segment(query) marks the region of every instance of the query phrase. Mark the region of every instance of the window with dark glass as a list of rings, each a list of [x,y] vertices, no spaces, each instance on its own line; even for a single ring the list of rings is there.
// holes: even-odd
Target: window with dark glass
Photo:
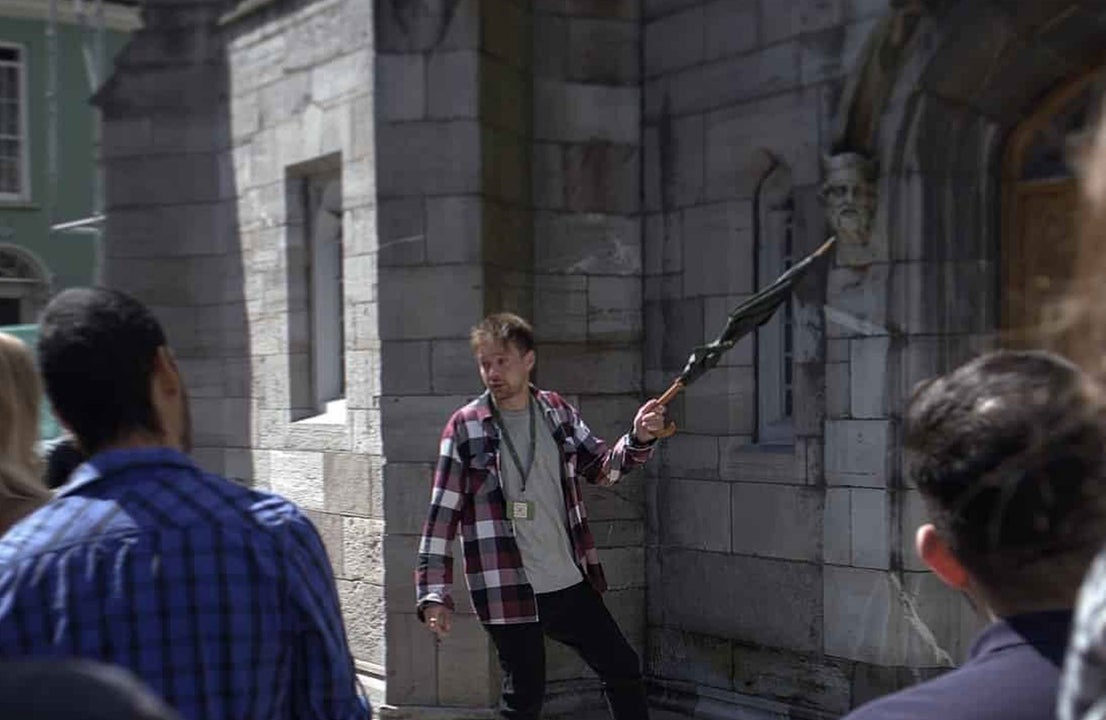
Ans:
[[[758,403],[755,441],[761,445],[791,445],[794,440],[793,418],[794,395],[795,317],[794,303],[790,299],[757,331],[756,380]],[[762,289],[772,282],[794,263],[796,251],[794,195],[791,174],[788,168],[781,164],[764,181],[758,193],[757,244],[757,290]]]
[[[23,50],[18,47],[0,45],[0,198],[24,198],[26,194],[26,130],[24,121],[26,98],[24,58]]]

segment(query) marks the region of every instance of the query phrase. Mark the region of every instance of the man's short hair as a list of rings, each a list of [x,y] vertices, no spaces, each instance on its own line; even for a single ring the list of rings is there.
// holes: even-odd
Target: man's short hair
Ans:
[[[948,374],[926,382],[916,390],[906,410],[904,444],[910,456],[910,475],[924,496],[936,528],[961,563],[986,588],[1009,599],[1028,599],[1053,593],[1066,581],[1076,586],[1103,538],[1103,480],[1106,415],[1096,387],[1072,364],[1050,353],[1001,351],[983,355]]]
[[[470,345],[475,350],[478,345],[489,341],[498,344],[513,344],[522,355],[534,349],[534,339],[533,330],[528,322],[516,314],[503,312],[489,315],[470,330]]]
[[[151,378],[158,349],[166,344],[164,332],[153,314],[139,301],[119,291],[102,288],[76,288],[61,292],[49,304],[42,315],[38,348],[38,358],[47,394],[58,416],[73,432],[85,453],[90,455],[133,431],[161,432],[160,426],[151,396]]]

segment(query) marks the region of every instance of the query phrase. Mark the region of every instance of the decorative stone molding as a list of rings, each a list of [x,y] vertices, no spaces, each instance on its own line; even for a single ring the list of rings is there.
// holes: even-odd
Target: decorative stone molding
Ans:
[[[831,146],[836,150],[847,148],[871,152],[878,146],[881,118],[905,64],[915,51],[922,20],[932,13],[933,0],[891,0],[890,7],[870,35],[856,67],[850,72],[832,125]]]
[[[30,251],[18,245],[7,243],[0,243],[0,297],[21,299],[24,304],[21,312],[28,320],[36,316],[45,305],[51,295],[52,278],[44,263]]]
[[[838,265],[859,267],[889,257],[885,233],[877,231],[878,194],[877,181],[879,176],[876,159],[880,153],[881,122],[906,64],[916,51],[924,20],[932,16],[936,0],[891,0],[887,11],[872,31],[857,64],[849,74],[831,126],[830,153],[824,159],[825,180],[820,192],[826,208],[828,223],[840,241],[836,255]]]

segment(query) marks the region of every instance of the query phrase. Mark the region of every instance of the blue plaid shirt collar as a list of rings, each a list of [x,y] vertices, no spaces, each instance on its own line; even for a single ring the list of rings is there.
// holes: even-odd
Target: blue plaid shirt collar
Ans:
[[[167,447],[138,447],[104,451],[94,456],[76,468],[71,475],[69,480],[57,491],[56,496],[61,497],[73,494],[107,477],[136,467],[147,466],[175,466],[185,469],[197,469],[194,461],[181,451]]]

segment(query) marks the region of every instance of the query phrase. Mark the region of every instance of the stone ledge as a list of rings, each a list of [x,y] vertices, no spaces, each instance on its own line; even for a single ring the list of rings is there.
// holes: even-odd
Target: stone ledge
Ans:
[[[651,679],[648,681],[650,707],[674,712],[684,717],[714,720],[829,720],[837,715],[763,699],[735,692],[688,683]]]
[[[497,710],[489,708],[460,708],[417,706],[406,706],[400,707],[388,705],[382,705],[378,707],[374,706],[374,715],[382,720],[494,720],[498,715]]]
[[[238,3],[233,9],[220,16],[218,20],[218,26],[224,27],[235,23],[242,19],[259,11],[270,5],[274,5],[278,0],[244,0]]]

